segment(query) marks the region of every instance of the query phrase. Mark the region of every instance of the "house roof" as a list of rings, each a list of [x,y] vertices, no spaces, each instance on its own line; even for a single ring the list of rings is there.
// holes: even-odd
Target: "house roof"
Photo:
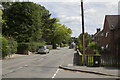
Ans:
[[[98,31],[100,32],[96,32],[93,36],[93,39],[95,37],[99,37],[103,35],[101,35],[103,31]]]
[[[110,30],[115,30],[116,28],[120,28],[120,15],[106,15],[105,17],[108,23]]]

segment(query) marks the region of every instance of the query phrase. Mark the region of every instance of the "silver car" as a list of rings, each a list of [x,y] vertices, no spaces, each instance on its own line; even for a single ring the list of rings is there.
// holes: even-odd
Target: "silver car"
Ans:
[[[39,46],[38,51],[38,53],[47,53],[45,54],[49,53],[50,50],[49,50],[47,46]]]

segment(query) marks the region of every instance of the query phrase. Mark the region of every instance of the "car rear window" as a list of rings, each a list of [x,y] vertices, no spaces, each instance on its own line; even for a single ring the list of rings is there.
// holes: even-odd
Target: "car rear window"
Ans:
[[[44,49],[44,46],[39,46],[39,49]]]

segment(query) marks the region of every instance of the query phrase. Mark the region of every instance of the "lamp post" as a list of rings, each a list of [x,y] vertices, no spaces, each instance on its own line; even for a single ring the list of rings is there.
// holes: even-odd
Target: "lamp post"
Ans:
[[[83,66],[85,66],[85,41],[84,28],[84,13],[83,4],[83,0],[81,0],[81,9],[82,21],[82,31],[83,43],[82,41],[83,49]]]

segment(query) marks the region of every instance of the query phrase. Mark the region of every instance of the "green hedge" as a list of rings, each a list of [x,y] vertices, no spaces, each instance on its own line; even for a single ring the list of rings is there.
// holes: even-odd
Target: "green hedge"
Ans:
[[[10,41],[6,40],[8,39],[3,36],[1,37],[0,38],[2,38],[2,58],[4,58],[8,55],[9,55],[13,54],[17,52],[17,43],[12,37]]]
[[[67,47],[70,46],[68,44],[64,44],[66,48]]]
[[[44,45],[47,46],[50,50],[53,49],[53,45]]]
[[[11,42],[9,44],[10,50],[10,54],[13,54],[17,52],[17,46],[18,48],[17,42],[18,41],[16,41],[12,38]]]
[[[39,46],[41,46],[45,45],[45,42],[30,42],[28,46],[28,50],[32,52],[36,52],[37,51]]]
[[[8,40],[4,37],[2,37],[2,58],[3,58],[8,55],[8,54],[10,50],[8,43]]]
[[[60,47],[68,47],[70,45],[66,44],[61,43]]]

